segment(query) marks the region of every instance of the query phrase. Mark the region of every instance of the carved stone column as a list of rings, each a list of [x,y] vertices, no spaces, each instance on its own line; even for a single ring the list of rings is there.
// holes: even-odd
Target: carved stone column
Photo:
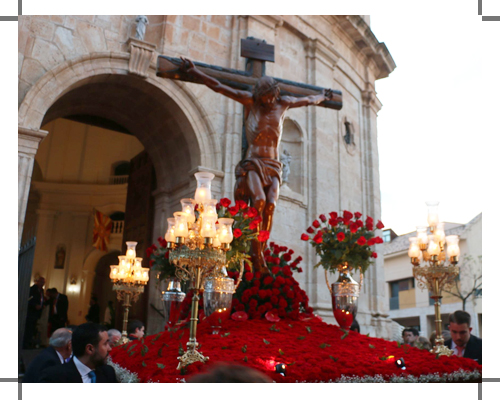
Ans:
[[[25,217],[34,162],[35,155],[38,149],[39,143],[45,138],[48,133],[47,131],[31,129],[20,127],[18,129],[18,246],[20,246]]]
[[[130,55],[129,64],[129,73],[137,75],[143,78],[146,78],[149,67],[155,56],[156,45],[154,44],[143,41],[136,38],[129,38],[127,42],[129,46]]]

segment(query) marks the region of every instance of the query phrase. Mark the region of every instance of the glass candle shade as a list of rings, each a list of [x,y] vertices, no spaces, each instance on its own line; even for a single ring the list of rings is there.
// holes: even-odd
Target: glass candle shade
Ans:
[[[175,212],[174,214],[175,224],[174,229],[174,233],[175,237],[182,237],[186,238],[188,235],[187,217],[185,213],[183,212]]]
[[[230,218],[221,218],[218,220],[219,224],[219,239],[221,243],[223,243],[227,244],[232,242],[233,238],[232,225],[234,221],[234,219]]]
[[[446,237],[447,247],[447,253],[448,257],[457,257],[457,259],[460,255],[460,249],[458,244],[459,240],[459,236],[455,235],[450,235]]]
[[[215,248],[219,248],[221,245],[221,241],[220,243],[219,237],[220,225],[217,224],[216,227],[216,234],[213,240],[212,246]]]
[[[128,241],[130,242],[126,242],[127,248],[126,253],[126,257],[130,260],[134,259],[136,256],[136,248],[137,242],[133,241]]]
[[[428,208],[428,215],[427,220],[430,227],[436,227],[439,221],[438,210],[438,208],[439,202],[433,201],[427,201],[426,204]]]
[[[145,285],[149,280],[149,268],[141,268],[141,280]]]
[[[430,256],[435,256],[439,255],[440,251],[440,249],[439,245],[435,240],[435,239],[434,235],[429,235],[429,241],[427,251]]]
[[[202,219],[202,223],[200,233],[201,236],[205,238],[211,238],[215,237],[216,233],[216,229],[215,224],[217,217],[215,216],[213,217],[205,217]]]
[[[175,242],[175,218],[169,218],[167,219],[168,225],[167,231],[165,235],[165,240],[168,242]]]
[[[119,257],[118,255],[119,261],[119,269],[122,269],[128,272],[130,270],[131,266],[130,260],[126,257],[128,256],[121,255]]]
[[[216,207],[217,201],[216,199],[212,199],[204,202],[203,203],[203,212],[202,216],[203,218],[208,217],[217,217],[217,212]]]
[[[417,234],[418,244],[426,244],[428,243],[427,228],[428,227],[424,227],[420,226],[418,227],[417,228]]]
[[[194,223],[196,218],[194,209],[195,205],[195,201],[192,199],[182,199],[181,201],[182,209],[182,213],[183,211],[186,215],[188,224],[189,223]]]
[[[411,237],[410,239],[409,237],[410,245],[408,253],[409,257],[414,258],[419,258],[421,254],[421,251],[418,244],[418,238],[416,237]]]
[[[195,197],[194,195],[195,201],[199,204],[203,204],[207,200],[211,200],[211,182],[215,176],[214,174],[207,172],[199,172],[194,174],[197,181],[197,188],[195,192]]]
[[[110,276],[109,274],[110,279],[114,282],[118,280],[119,265],[111,265],[110,268]]]
[[[444,224],[445,223],[441,222],[437,224],[437,227],[434,233],[434,240],[438,243],[444,243],[445,241],[445,237]]]

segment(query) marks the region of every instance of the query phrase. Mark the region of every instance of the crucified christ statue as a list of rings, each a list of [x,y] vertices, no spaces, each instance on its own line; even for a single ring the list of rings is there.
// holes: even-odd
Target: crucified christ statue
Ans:
[[[181,70],[201,80],[207,87],[232,99],[244,105],[245,129],[246,137],[249,145],[245,156],[236,167],[236,181],[234,193],[235,200],[242,200],[256,208],[262,219],[257,231],[265,230],[271,232],[273,221],[273,216],[279,195],[279,189],[282,179],[282,164],[279,160],[279,146],[282,134],[285,113],[288,109],[312,105],[317,105],[332,98],[333,94],[332,90],[326,88],[322,94],[302,97],[280,96],[280,89],[277,82],[271,77],[263,76],[257,82],[252,92],[244,90],[238,90],[223,84],[216,79],[207,75],[196,67],[190,59],[182,58]],[[267,268],[263,252],[264,244],[255,239],[252,243],[252,251],[251,255],[254,271],[266,272]]]

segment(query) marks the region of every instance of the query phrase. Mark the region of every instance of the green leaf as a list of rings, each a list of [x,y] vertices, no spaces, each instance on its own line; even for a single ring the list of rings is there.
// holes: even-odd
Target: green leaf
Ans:
[[[312,330],[309,326],[306,326],[306,330],[307,330],[309,334],[310,332],[311,334]]]
[[[246,362],[248,362],[248,359],[246,355],[243,360]]]
[[[265,339],[263,339],[263,342],[267,345],[271,343],[269,342]]]
[[[323,349],[327,347],[331,347],[331,345],[326,343],[322,343],[319,347]]]
[[[279,353],[280,355],[284,355],[284,352],[280,349],[279,348]]]
[[[330,358],[336,362],[337,362],[338,358],[339,357],[334,357],[331,355],[329,355]]]
[[[130,352],[129,355],[130,358],[132,356],[136,353],[134,352]]]
[[[131,346],[130,347],[127,351],[131,352],[130,351],[138,344],[136,343],[135,343]]]
[[[384,361],[388,359],[388,357],[387,356],[383,356],[379,358],[380,360]]]
[[[243,353],[246,353],[247,349],[247,345],[244,345],[241,349]]]
[[[369,337],[370,337],[370,333],[367,333],[366,336]]]
[[[285,365],[290,366],[291,366],[295,364],[297,362],[294,361]]]
[[[348,331],[342,335],[341,340],[342,340],[348,336],[349,332]]]
[[[163,369],[165,368],[165,365],[158,363],[157,364],[158,368]]]
[[[143,360],[142,365],[144,367],[146,367],[147,366],[145,362]]]
[[[376,348],[375,347],[374,345],[370,344],[369,343],[369,347],[372,349]]]
[[[154,343],[161,335],[161,333],[159,333],[152,339],[151,344],[155,344]]]
[[[179,347],[178,352],[181,357],[184,353],[184,351],[182,345],[182,344],[179,344]]]
[[[227,346],[223,346],[222,349],[227,349],[229,347]]]
[[[230,335],[230,332],[228,332],[222,335],[220,336],[222,337],[226,337]]]
[[[300,336],[296,339],[301,340],[305,339],[305,336]]]
[[[145,345],[144,345],[141,350],[141,355],[143,358],[148,351],[149,351],[148,347]]]
[[[288,324],[289,327],[292,328],[293,328],[293,325],[292,324]]]

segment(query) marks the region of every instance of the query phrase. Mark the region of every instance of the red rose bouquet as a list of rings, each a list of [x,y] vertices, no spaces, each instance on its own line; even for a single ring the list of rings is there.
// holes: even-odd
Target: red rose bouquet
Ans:
[[[146,251],[146,255],[149,260],[149,264],[152,270],[159,272],[159,281],[175,276],[176,267],[169,262],[169,251],[167,248],[167,242],[164,238],[160,237],[158,239],[159,247],[154,244],[149,247]]]
[[[300,288],[298,283],[293,277],[293,271],[302,272],[302,268],[298,267],[303,257],[297,257],[292,263],[292,256],[294,251],[286,247],[277,245],[273,241],[264,253],[270,274],[262,274],[258,272],[252,273],[250,267],[246,264],[243,278],[233,297],[233,312],[245,312],[252,320],[264,317],[272,322],[285,317],[298,320],[300,313],[312,313],[313,309],[309,307],[307,294]],[[230,271],[228,275],[234,279],[238,278],[239,272]]]
[[[313,267],[323,266],[324,268],[333,272],[337,271],[338,266],[347,263],[354,268],[360,268],[363,274],[377,256],[371,247],[376,244],[383,243],[383,239],[375,234],[375,228],[382,229],[384,226],[380,220],[374,227],[373,217],[367,216],[363,223],[361,212],[353,213],[348,211],[344,211],[341,217],[337,212],[331,212],[328,217],[322,214],[312,224],[301,237],[302,240],[310,242],[320,257],[320,262]]]

